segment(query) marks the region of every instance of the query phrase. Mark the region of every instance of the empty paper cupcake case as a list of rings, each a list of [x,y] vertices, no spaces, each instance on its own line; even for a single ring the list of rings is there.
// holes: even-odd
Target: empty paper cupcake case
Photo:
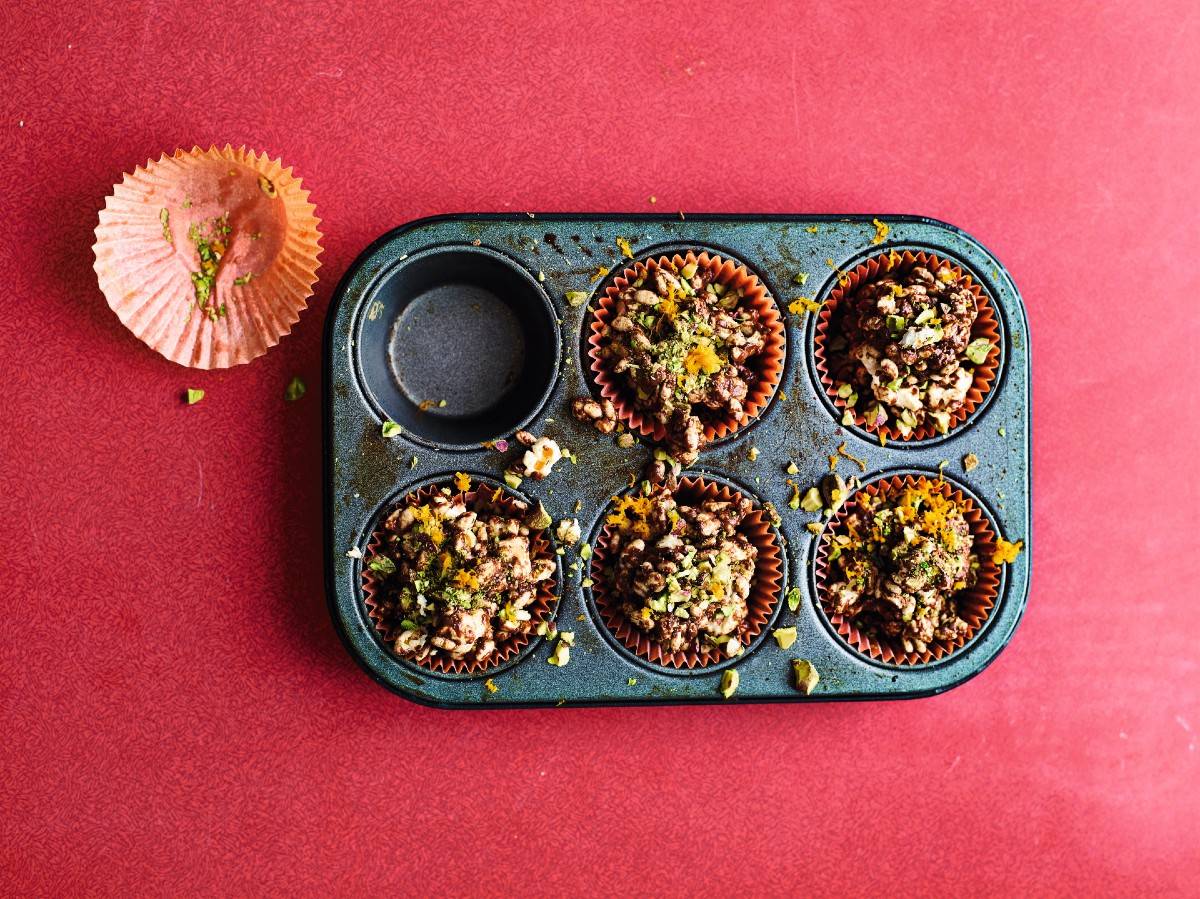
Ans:
[[[439,216],[403,225],[367,248],[338,285],[327,321],[324,368],[327,592],[333,621],[349,652],[380,684],[415,701],[451,708],[910,698],[940,693],[976,675],[1004,649],[1023,614],[1030,584],[1030,348],[1023,301],[1004,267],[973,238],[951,225],[914,216],[548,215],[543,214]]]

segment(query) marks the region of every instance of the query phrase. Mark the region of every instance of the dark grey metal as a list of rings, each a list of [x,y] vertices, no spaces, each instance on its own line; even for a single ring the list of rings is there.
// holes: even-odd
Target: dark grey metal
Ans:
[[[326,575],[331,615],[347,648],[375,680],[412,700],[445,707],[725,702],[717,691],[723,668],[736,667],[741,683],[731,702],[903,698],[936,694],[964,682],[987,666],[1010,640],[1028,601],[1031,549],[1029,338],[1023,301],[1004,267],[973,238],[949,224],[912,216],[687,216],[537,214],[444,216],[412,222],[381,237],[359,257],[337,288],[327,320],[325,344]],[[588,304],[574,309],[563,300],[566,290],[599,294],[611,276],[594,280],[598,267],[624,268],[615,238],[628,239],[638,259],[667,248],[704,247],[737,258],[758,273],[787,318],[788,351],[781,391],[756,423],[706,450],[693,470],[725,480],[780,509],[788,579],[803,595],[795,614],[781,604],[771,627],[796,626],[799,638],[786,652],[765,637],[731,664],[685,673],[637,660],[615,642],[595,615],[575,550],[566,548],[559,574],[558,627],[576,633],[570,664],[560,669],[545,662],[551,647],[541,639],[505,668],[476,677],[439,676],[398,658],[379,640],[366,616],[360,588],[360,563],[345,552],[363,548],[382,511],[415,486],[461,471],[495,480],[520,449],[501,454],[478,444],[523,426],[574,451],[578,467],[564,459],[545,482],[524,481],[520,491],[544,504],[555,520],[578,517],[585,534],[597,534],[607,504],[651,458],[647,446],[625,450],[570,417],[570,399],[589,392],[583,326]],[[816,538],[804,528],[815,516],[788,509],[784,468],[790,460],[801,469],[793,480],[812,485],[828,470],[827,458],[842,443],[869,466],[863,480],[912,471],[936,475],[943,460],[946,475],[978,499],[1001,537],[1025,540],[1025,551],[1003,573],[999,602],[985,627],[968,646],[940,662],[914,667],[887,666],[860,655],[834,634],[815,599],[811,568]],[[795,295],[823,298],[835,283],[834,267],[846,271],[864,257],[893,248],[928,249],[963,263],[991,295],[1000,313],[1002,356],[998,383],[966,424],[937,439],[885,446],[856,428],[843,428],[816,377],[812,362],[813,315],[799,321],[785,309]],[[462,370],[457,396],[421,371],[394,373],[388,350],[406,360],[432,358],[446,374]],[[814,695],[804,696],[792,686],[790,660],[812,660],[822,676]],[[422,322],[427,315],[437,354],[395,330]],[[462,314],[476,302],[496,327],[480,328]],[[380,436],[383,415],[401,423],[405,433],[390,440]],[[890,225],[889,240],[874,246],[873,217]],[[963,472],[961,458],[972,451],[981,461],[971,473]],[[798,271],[811,275],[803,289],[790,283]]]

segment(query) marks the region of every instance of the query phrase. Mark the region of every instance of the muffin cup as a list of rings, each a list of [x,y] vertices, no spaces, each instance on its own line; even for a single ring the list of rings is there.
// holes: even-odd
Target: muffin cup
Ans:
[[[611,371],[601,353],[603,332],[614,317],[619,294],[631,283],[669,262],[678,267],[694,263],[713,272],[713,281],[743,290],[746,303],[757,310],[766,331],[764,350],[748,361],[748,367],[757,375],[743,404],[743,413],[739,416],[706,409],[698,410],[703,426],[705,444],[730,436],[762,413],[778,388],[782,376],[786,341],[785,329],[777,304],[758,277],[741,264],[704,252],[689,251],[684,255],[661,256],[638,262],[614,278],[598,301],[593,313],[588,341],[591,372],[602,396],[613,403],[619,419],[631,430],[656,443],[666,439],[666,426],[651,420],[635,406],[633,392],[620,376]]]
[[[178,150],[124,176],[100,212],[94,248],[99,285],[111,308],[138,338],[167,358],[182,365],[202,369],[225,368],[253,360],[278,342],[298,320],[316,281],[321,235],[308,192],[281,161],[228,145],[224,148]],[[200,294],[191,276],[202,268],[191,227],[208,236],[224,215],[229,231],[218,238],[226,244],[209,281],[207,297]]]
[[[665,650],[644,632],[631,626],[619,609],[621,597],[614,594],[608,581],[606,563],[609,558],[610,527],[605,525],[595,542],[590,570],[595,607],[604,625],[625,647],[644,660],[661,665],[681,669],[703,668],[730,660],[718,647],[706,647],[698,652],[693,650],[670,652]],[[753,584],[748,599],[746,646],[752,644],[767,626],[781,597],[783,581],[783,561],[780,547],[765,512],[757,505],[744,519],[738,529],[758,550]],[[686,476],[680,479],[676,496],[692,504],[705,500],[733,501],[740,493],[728,486],[696,476]]]
[[[886,478],[864,485],[857,492],[873,496],[894,494],[902,489],[930,484],[936,492],[952,500],[961,510],[974,538],[973,551],[979,563],[977,584],[955,594],[959,617],[969,625],[969,633],[952,640],[940,640],[929,643],[923,652],[905,650],[901,641],[866,634],[858,628],[854,621],[834,612],[826,600],[832,565],[828,556],[832,534],[843,533],[849,508],[857,499],[853,494],[830,521],[819,542],[814,563],[817,599],[826,617],[838,635],[852,648],[878,661],[895,665],[918,665],[943,659],[962,647],[976,635],[987,621],[998,599],[1000,583],[1000,569],[992,560],[992,551],[996,543],[996,536],[988,520],[974,500],[947,481],[923,476],[905,475]]]
[[[515,658],[532,640],[531,634],[525,633],[497,643],[492,655],[483,661],[455,659],[440,654],[418,661],[402,656],[408,662],[442,674],[480,674],[499,668]],[[498,509],[511,517],[522,518],[528,513],[518,508],[516,498],[503,489],[499,499],[492,499],[497,487],[479,482],[471,491],[457,491],[464,499],[468,508],[479,511],[485,508]],[[376,604],[375,575],[363,564],[361,575],[361,585],[366,609],[375,629],[391,651],[397,632],[385,622]],[[552,620],[556,598],[556,579],[550,578],[538,583],[534,601],[528,608],[533,626]],[[531,531],[530,560],[547,559],[558,563],[552,543],[546,531]],[[411,492],[389,508],[389,513],[403,505],[419,505],[431,499],[447,483],[438,483],[425,486]],[[364,558],[368,559],[381,546],[382,520],[368,541]]]
[[[887,275],[906,272],[919,265],[935,270],[947,262],[956,274],[965,277],[966,284],[976,298],[978,314],[971,330],[971,339],[987,338],[994,344],[984,362],[974,366],[974,378],[963,403],[951,416],[947,434],[963,423],[979,406],[995,383],[999,364],[999,325],[996,311],[992,301],[969,272],[954,260],[941,258],[932,253],[906,251],[896,260],[891,251],[872,257],[841,277],[818,312],[814,340],[814,361],[819,379],[826,393],[843,416],[846,409],[846,400],[837,395],[837,386],[832,375],[827,342],[840,333],[840,315],[834,321],[841,300],[852,294],[862,285]],[[871,404],[863,396],[854,412],[856,425],[871,433],[881,434],[888,440],[904,442],[933,438],[939,434],[934,423],[928,419],[905,436],[890,419],[882,426],[867,423],[861,411]]]

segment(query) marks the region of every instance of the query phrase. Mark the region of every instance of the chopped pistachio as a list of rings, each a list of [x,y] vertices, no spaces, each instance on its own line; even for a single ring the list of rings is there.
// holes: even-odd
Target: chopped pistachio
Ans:
[[[390,439],[399,436],[402,432],[402,427],[397,423],[388,419],[382,424],[381,431],[382,437]]]
[[[447,406],[447,401],[444,399],[440,399],[437,403],[438,408],[443,408]]]
[[[820,522],[810,522],[806,524],[806,528],[811,534],[818,535],[822,532],[823,528]]]
[[[842,383],[837,387],[836,395],[841,398],[846,399],[854,392],[853,385],[849,383]]]
[[[698,269],[697,263],[687,263],[679,270],[682,277],[686,279],[690,279],[695,276]]]
[[[968,453],[963,458],[962,462],[964,471],[969,472],[978,466],[979,460],[977,456],[973,453]]]
[[[778,628],[773,631],[773,635],[780,648],[785,650],[791,647],[797,638],[797,628],[793,625],[792,627]]]
[[[306,386],[303,380],[298,377],[293,377],[285,389],[285,401],[293,402],[303,397],[306,392]]]
[[[160,220],[162,227],[163,238],[169,243],[173,244],[173,238],[169,224],[169,210],[165,207],[160,210]]]
[[[799,272],[793,278],[793,283],[794,283],[800,286],[804,286],[808,280],[809,274],[806,272]]]
[[[513,489],[517,489],[522,482],[522,477],[510,472],[505,472],[503,478],[504,481],[507,486]]]
[[[733,669],[727,669],[723,674],[721,679],[719,691],[725,699],[729,699],[736,691],[738,687],[740,678],[737,670]]]
[[[185,397],[187,405],[194,405],[203,399],[205,395],[205,391],[203,389],[187,388]]]
[[[907,319],[903,316],[891,314],[893,315],[887,315],[885,320],[889,331],[896,332],[903,331],[907,324]]]
[[[410,461],[410,469],[415,470],[419,463],[418,457],[415,455],[413,455]]]
[[[794,612],[798,610],[801,598],[799,587],[791,587],[786,594],[786,599],[789,610]]]
[[[544,271],[539,270],[537,277],[539,282],[545,282],[545,275]]]
[[[570,655],[570,644],[560,638],[551,654],[547,660],[548,664],[560,667],[564,667],[569,663]]]
[[[375,556],[368,564],[368,569],[373,572],[388,575],[395,573],[396,569],[395,563],[390,557],[384,556]]]
[[[569,646],[574,644],[574,633],[569,631],[559,631],[559,639]]]
[[[587,301],[589,294],[587,291],[566,291],[565,296],[567,303],[572,307],[578,307],[582,305]]]
[[[580,558],[585,561],[589,560],[592,555],[592,549],[591,544],[585,541],[580,546],[578,553]]]
[[[755,446],[751,446],[747,454],[749,461],[753,462],[757,460],[759,456],[759,449]]]
[[[637,678],[633,677],[627,678],[627,684],[630,686],[634,686],[637,682]]]
[[[812,513],[819,511],[822,507],[822,501],[820,493],[816,487],[810,487],[800,502],[800,506],[804,511]]]
[[[543,504],[539,501],[535,511],[528,521],[528,526],[534,530],[542,530],[550,527],[553,521],[551,517]]]
[[[616,445],[621,448],[627,449],[633,446],[636,440],[631,432],[623,432],[616,437]]]
[[[1003,427],[999,427],[998,430],[998,435],[1002,437],[1006,437],[1006,429]]]
[[[586,577],[581,580],[581,588],[588,588],[592,587],[594,582],[592,578]]]
[[[796,689],[802,692],[806,695],[810,695],[816,687],[820,679],[819,673],[813,664],[806,659],[794,659],[792,663]]]
[[[986,359],[992,347],[991,342],[985,338],[979,338],[969,343],[965,350],[966,357],[972,362],[978,364],[982,364]]]
[[[793,475],[798,474],[799,470],[797,466],[794,461],[790,461],[786,469],[786,473]]]

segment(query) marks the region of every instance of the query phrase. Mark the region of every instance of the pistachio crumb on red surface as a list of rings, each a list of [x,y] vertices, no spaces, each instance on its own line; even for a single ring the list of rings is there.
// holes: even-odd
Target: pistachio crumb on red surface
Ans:
[[[531,631],[537,626],[529,609],[536,599],[538,584],[554,575],[554,561],[533,557],[527,504],[515,500],[511,510],[495,503],[495,494],[482,493],[469,507],[466,495],[445,489],[420,502],[402,504],[386,518],[379,532],[380,544],[372,553],[367,565],[376,588],[375,605],[381,621],[395,636],[393,647],[396,653],[419,662],[440,655],[479,663],[491,657],[500,643]]]
[[[665,442],[673,457],[685,464],[695,461],[704,442],[704,418],[742,418],[745,400],[758,375],[747,364],[765,349],[767,333],[757,310],[745,302],[743,291],[714,280],[713,268],[692,262],[680,265],[666,261],[646,271],[618,294],[613,316],[600,333],[599,356],[628,388],[633,406],[666,431]]]

